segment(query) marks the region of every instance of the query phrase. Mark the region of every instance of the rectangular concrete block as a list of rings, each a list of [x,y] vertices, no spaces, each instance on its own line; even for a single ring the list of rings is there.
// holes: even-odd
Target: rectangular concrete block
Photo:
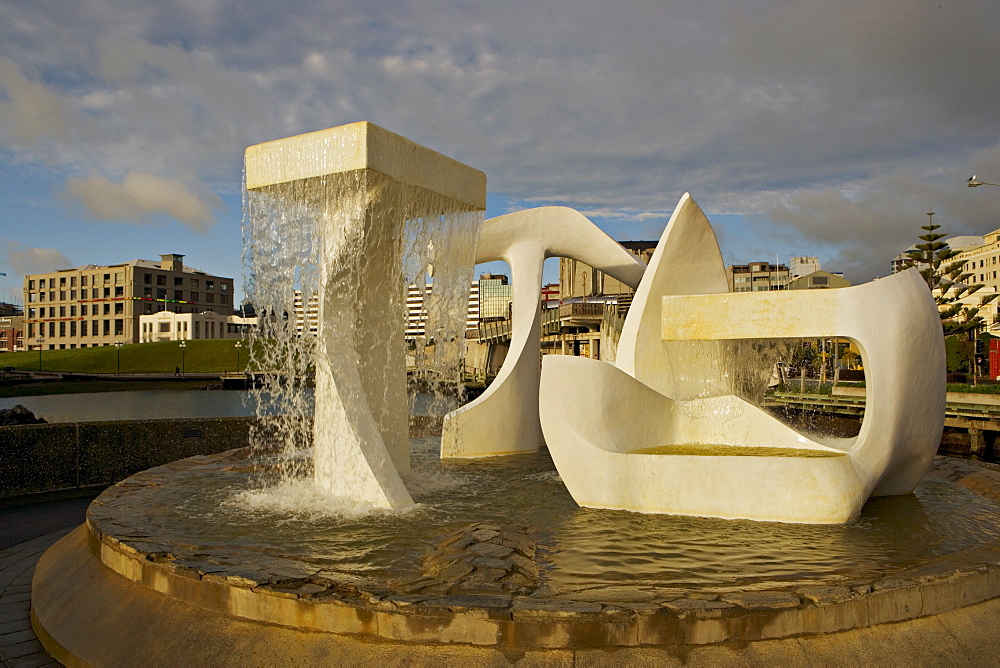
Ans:
[[[486,210],[486,178],[484,173],[369,122],[359,122],[263,143],[247,148],[245,155],[247,189],[252,190],[268,186],[332,174],[363,170],[379,172],[402,184],[421,188],[464,204],[471,210]]]

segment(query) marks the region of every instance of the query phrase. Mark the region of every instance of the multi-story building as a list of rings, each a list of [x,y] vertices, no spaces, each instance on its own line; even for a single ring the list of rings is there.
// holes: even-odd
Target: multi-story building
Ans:
[[[425,305],[425,299],[430,297],[433,293],[433,283],[422,289],[415,284],[407,285],[405,323],[405,339],[412,340],[424,336],[428,315]],[[482,285],[486,285],[487,293],[493,295],[496,291],[491,288],[493,281],[502,282],[507,291],[507,305],[510,300],[509,286],[506,285],[507,277],[488,274],[483,274],[479,281],[471,281],[466,307],[466,329],[476,329],[481,317],[482,301]],[[505,313],[508,306],[504,305]]]
[[[178,313],[199,313],[210,311],[228,315],[233,312],[233,279],[215,276],[184,265],[182,254],[164,254],[159,262],[139,259],[120,264],[103,266],[91,265],[25,276],[24,288],[26,342],[30,349],[69,349],[138,342],[140,338],[139,317],[163,311]]]
[[[584,262],[569,258],[559,258],[559,282],[560,296],[563,301],[579,298],[618,295],[631,295],[635,291],[623,283],[599,270],[595,269]],[[619,241],[621,245],[644,263],[648,264],[657,245],[657,241]]]
[[[812,256],[800,256],[796,257],[791,257],[789,261],[789,274],[790,280],[808,275],[821,270],[820,263],[818,257]]]
[[[24,345],[24,328],[22,315],[6,315],[0,314],[0,352],[8,352],[21,351],[25,350]]]
[[[731,265],[726,268],[728,284],[730,292],[749,292],[783,290],[787,290],[790,277],[788,267],[783,264],[775,264],[768,262],[752,262],[745,265]]]

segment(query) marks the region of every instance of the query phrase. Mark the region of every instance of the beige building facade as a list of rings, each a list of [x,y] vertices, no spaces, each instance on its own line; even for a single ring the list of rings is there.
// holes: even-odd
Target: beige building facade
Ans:
[[[120,264],[103,266],[91,265],[26,276],[24,280],[25,343],[29,349],[68,349],[140,342],[140,316],[166,311],[177,313],[202,313],[207,311],[227,315],[233,313],[234,279],[215,276],[184,265],[182,254],[164,254],[158,262],[139,259]]]
[[[749,292],[787,290],[790,277],[789,268],[783,264],[775,264],[767,262],[752,262],[745,265],[731,265],[726,267],[728,284],[731,292]]]
[[[207,339],[238,339],[244,337],[257,323],[257,317],[246,318],[234,315],[226,315],[211,311],[199,313],[176,313],[169,311],[162,311],[155,314],[140,316],[140,343],[163,341],[198,340]]]
[[[788,282],[788,290],[842,288],[851,286],[851,281],[839,274],[830,272],[823,270],[818,270],[808,274],[793,278]]]

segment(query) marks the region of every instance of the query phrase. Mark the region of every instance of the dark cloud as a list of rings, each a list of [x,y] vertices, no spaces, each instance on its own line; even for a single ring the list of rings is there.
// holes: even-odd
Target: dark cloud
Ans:
[[[881,274],[898,247],[907,245],[927,206],[938,208],[955,231],[985,232],[996,225],[994,199],[962,187],[973,171],[1000,176],[995,111],[1000,105],[1000,76],[988,61],[1000,48],[1000,4],[987,2],[937,3],[905,1],[827,3],[749,2],[606,2],[595,0],[513,0],[502,2],[246,2],[215,0],[132,3],[110,0],[77,3],[39,0],[0,7],[0,57],[6,58],[4,109],[42,109],[39,121],[0,128],[0,148],[24,160],[38,160],[39,141],[76,179],[93,174],[117,184],[131,172],[219,191],[237,189],[242,149],[250,143],[365,119],[375,122],[487,171],[491,191],[516,201],[564,204],[592,212],[608,228],[649,230],[689,190],[709,214],[742,214],[749,229],[794,237],[803,254],[819,254],[830,268],[848,270],[855,281]]]

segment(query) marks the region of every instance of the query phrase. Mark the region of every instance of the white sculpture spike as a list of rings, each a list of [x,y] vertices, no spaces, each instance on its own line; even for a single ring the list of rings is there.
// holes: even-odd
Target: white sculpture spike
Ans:
[[[485,221],[480,238],[476,263],[503,260],[511,266],[513,289],[512,329],[510,348],[495,380],[479,398],[446,415],[443,427],[441,449],[441,457],[477,457],[538,450],[542,434],[538,416],[540,333],[540,291],[544,259],[551,257],[568,257],[584,262],[620,280],[631,287],[638,286],[646,266],[580,213],[565,207],[542,207],[505,215]]]

